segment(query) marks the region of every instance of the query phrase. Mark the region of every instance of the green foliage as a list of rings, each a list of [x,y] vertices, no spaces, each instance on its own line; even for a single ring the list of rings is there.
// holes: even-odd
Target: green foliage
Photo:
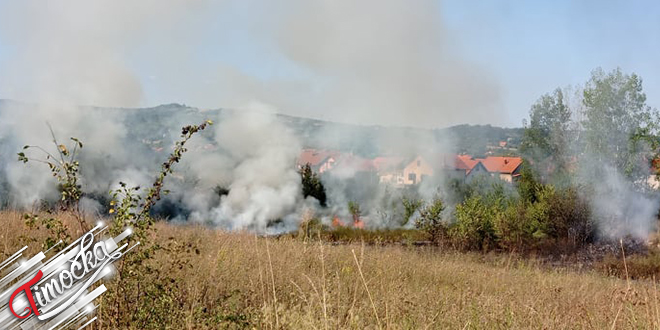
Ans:
[[[311,196],[318,200],[321,206],[325,207],[327,199],[325,189],[319,177],[311,168],[310,164],[306,163],[300,170],[299,173],[301,177],[303,194],[304,199]]]
[[[528,203],[517,202],[509,202],[503,210],[498,214],[493,223],[496,237],[497,235],[499,247],[508,250],[520,250],[534,243],[530,241],[530,237],[529,233],[534,231],[527,220]]]
[[[465,200],[457,204],[453,216],[453,223],[448,227],[449,239],[454,245],[465,249],[480,250],[498,249],[515,250],[530,250],[543,246],[549,249],[544,252],[552,253],[552,246],[579,247],[594,240],[595,227],[588,203],[578,192],[586,188],[566,187],[557,187],[551,184],[544,184],[537,181],[530,167],[524,165],[517,187],[517,194],[506,190],[502,184],[493,184],[489,186],[467,184]]]
[[[570,129],[571,112],[564,100],[563,92],[558,88],[551,94],[545,94],[533,105],[530,111],[530,120],[529,125],[525,125],[521,147],[522,154],[530,158],[538,167],[545,166],[544,170],[549,170],[548,166],[549,164],[553,166],[552,170],[562,172],[566,170],[569,150],[569,145],[572,139],[572,133]]]
[[[109,231],[115,236],[130,226],[133,234],[126,239],[128,246],[138,246],[119,261],[118,273],[114,280],[114,290],[108,295],[105,321],[115,328],[125,328],[139,323],[139,328],[157,328],[168,321],[172,317],[176,317],[176,313],[164,311],[173,311],[176,305],[177,291],[177,279],[170,274],[161,273],[152,281],[140,287],[139,274],[152,274],[153,269],[149,262],[158,251],[165,249],[179,269],[191,266],[184,252],[189,249],[174,244],[168,247],[163,247],[153,242],[151,238],[154,220],[150,215],[150,210],[166,191],[163,188],[164,179],[173,172],[173,166],[180,161],[187,149],[184,144],[196,133],[204,129],[213,122],[206,121],[199,125],[183,126],[180,140],[175,143],[174,149],[168,158],[161,166],[161,170],[144,197],[139,194],[141,187],[130,187],[121,181],[119,188],[110,192],[112,199],[109,212],[114,215]],[[133,314],[125,310],[134,310]]]
[[[39,230],[43,227],[48,231],[48,235],[46,239],[42,244],[42,250],[49,250],[54,247],[56,252],[59,251],[70,244],[71,238],[68,227],[59,219],[51,217],[41,217],[35,214],[24,214],[23,216],[26,227]]]
[[[517,189],[521,200],[531,203],[534,203],[538,198],[538,192],[541,186],[541,185],[536,179],[536,177],[532,168],[528,161],[525,158],[521,167],[520,173],[520,177],[517,183]]]
[[[82,195],[81,187],[78,183],[79,162],[75,159],[79,149],[82,149],[83,145],[77,138],[72,137],[70,138],[74,143],[72,151],[63,144],[59,144],[53,134],[53,141],[57,150],[57,156],[38,146],[25,145],[22,150],[33,148],[37,149],[43,153],[45,157],[44,159],[29,158],[25,153],[25,151],[18,153],[18,160],[24,163],[31,161],[43,163],[49,167],[52,174],[58,181],[58,187],[61,195],[60,208],[65,211],[73,207],[76,207]]]
[[[445,209],[445,206],[443,202],[440,198],[435,198],[431,203],[419,209],[420,215],[415,224],[417,228],[427,233],[429,236],[432,242],[439,243],[445,238],[447,232],[448,226],[447,222],[443,220],[443,213]]]
[[[456,222],[451,228],[449,232],[454,242],[463,248],[469,249],[484,250],[492,249],[496,243],[496,239],[494,225],[494,220],[501,211],[496,202],[485,200],[479,196],[472,196],[463,203],[456,206],[455,215]]]
[[[641,78],[635,74],[625,74],[618,68],[606,74],[602,69],[593,70],[591,78],[584,90],[585,119],[582,123],[585,130],[586,152],[596,157],[600,163],[606,163],[613,166],[633,180],[644,174],[641,167],[645,166],[638,158],[641,152],[646,148],[649,141],[654,139],[653,134],[657,133],[658,125],[658,111],[646,105],[646,96],[643,91]]]
[[[581,195],[579,187],[570,187],[557,190],[553,190],[542,196],[542,201],[549,205],[548,214],[548,234],[553,238],[558,240],[562,239],[566,239],[568,243],[574,246],[580,246],[594,241],[596,233],[596,224],[591,213],[591,209],[588,203]]]
[[[161,165],[161,169],[152,185],[142,197],[140,187],[130,187],[123,182],[119,182],[119,188],[110,192],[111,197],[109,213],[114,217],[109,225],[109,233],[114,236],[131,227],[132,235],[127,238],[127,244],[132,250],[119,261],[117,275],[109,285],[109,293],[102,298],[100,310],[102,322],[111,328],[159,328],[175,319],[184,317],[183,313],[177,313],[178,299],[182,289],[173,273],[167,272],[157,273],[150,282],[140,281],[140,275],[156,273],[150,264],[154,254],[163,249],[171,256],[173,270],[191,269],[192,265],[186,254],[199,250],[190,245],[182,246],[174,241],[166,246],[161,246],[153,242],[154,221],[150,214],[150,210],[166,191],[163,188],[164,179],[172,172],[173,165],[179,162],[182,156],[187,150],[185,144],[196,133],[204,129],[213,122],[206,121],[201,124],[182,127],[181,140],[177,141],[168,159]],[[59,157],[54,156],[41,147],[27,146],[23,149],[36,148],[46,155],[45,159],[31,159],[23,152],[18,154],[20,162],[36,161],[47,164],[58,181],[62,198],[60,204],[62,210],[75,211],[80,214],[79,203],[82,193],[79,181],[79,164],[75,157],[82,144],[78,139],[70,138],[75,144],[72,149],[57,143],[53,136],[53,141],[57,147]],[[42,225],[51,233],[44,244],[44,248],[49,249],[60,241],[67,243],[71,240],[66,227],[58,218],[41,218],[35,215],[25,214],[25,223],[28,227],[37,228]]]
[[[52,141],[56,148],[57,152],[55,155],[40,147],[27,145],[23,147],[23,151],[18,153],[18,161],[25,163],[31,161],[46,164],[57,181],[60,194],[59,208],[63,211],[72,211],[80,225],[82,231],[87,231],[88,227],[85,222],[84,215],[81,211],[79,202],[83,195],[81,187],[79,183],[79,163],[77,157],[79,150],[83,148],[83,143],[78,139],[72,136],[70,139],[74,145],[68,147],[63,144],[59,144],[50,125],[49,128],[53,139]],[[43,158],[32,158],[25,154],[28,149],[36,149],[42,153]],[[37,216],[33,214],[25,214],[26,218]],[[60,223],[59,227],[64,227]],[[56,219],[52,221],[60,221]]]

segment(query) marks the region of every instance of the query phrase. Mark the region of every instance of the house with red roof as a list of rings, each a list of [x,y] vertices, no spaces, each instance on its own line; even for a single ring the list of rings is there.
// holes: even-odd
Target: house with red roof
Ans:
[[[335,151],[330,151],[310,149],[303,149],[297,161],[298,170],[307,164],[309,164],[313,171],[320,173],[325,172],[333,168],[340,154],[339,152]]]
[[[382,157],[377,157],[372,160],[373,166],[376,171],[379,178],[379,183],[390,184],[400,186],[404,184],[403,175],[403,169],[406,164],[406,160],[404,157],[400,157],[392,156],[386,157],[380,156]]]
[[[417,184],[425,180],[434,175],[434,165],[421,156],[415,156],[414,158],[394,157],[377,157],[371,160],[379,178],[379,183],[390,184],[397,186],[412,185]]]
[[[518,157],[508,157],[494,156],[490,156],[485,158],[479,159],[474,159],[479,161],[492,176],[498,177],[502,180],[510,183],[517,179],[520,175],[520,171],[522,164],[522,158]]]
[[[452,178],[469,181],[480,175],[489,175],[507,182],[513,182],[519,176],[523,158],[517,157],[500,157],[490,156],[483,158],[475,158],[469,155],[443,154],[435,158],[429,158],[419,155],[411,159],[397,156],[384,156],[368,159],[352,154],[341,154],[336,151],[329,151],[309,149],[304,149],[301,153],[297,162],[298,169],[308,163],[317,173],[332,172],[334,176],[349,178],[357,174],[377,177],[379,183],[401,186],[418,184],[434,176],[441,175]]]
[[[469,155],[444,154],[440,158],[440,162],[438,168],[447,174],[450,178],[461,179],[470,179],[480,173],[487,173],[487,171],[480,161]]]
[[[402,172],[403,176],[403,184],[406,185],[418,184],[426,180],[434,175],[434,170],[433,165],[421,156],[417,156],[404,167]]]

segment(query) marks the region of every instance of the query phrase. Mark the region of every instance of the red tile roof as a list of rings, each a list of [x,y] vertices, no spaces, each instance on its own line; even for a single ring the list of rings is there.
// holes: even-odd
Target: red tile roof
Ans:
[[[440,162],[439,167],[444,169],[457,170],[463,170],[468,172],[474,168],[479,162],[479,160],[475,160],[469,155],[444,154],[440,156]]]
[[[514,172],[522,163],[522,158],[518,157],[508,157],[490,156],[483,159],[475,159],[482,163],[488,172],[495,173],[499,173],[510,174]]]
[[[341,154],[336,151],[332,151],[309,149],[304,149],[301,153],[297,163],[300,167],[308,163],[312,166],[320,166],[331,157],[336,160],[335,167],[348,168],[363,172],[376,171],[380,173],[390,171],[402,169],[406,164],[407,158],[401,157],[377,157],[373,159],[367,159],[351,154]],[[436,163],[439,168],[454,170],[462,170],[468,175],[480,162],[488,172],[495,173],[512,174],[522,163],[522,158],[518,157],[508,157],[490,156],[483,158],[474,158],[469,155],[441,154]]]
[[[297,165],[302,166],[306,165],[308,162],[312,166],[319,166],[330,157],[334,157],[336,158],[339,154],[339,152],[333,151],[329,151],[310,149],[304,149],[301,153],[297,161]]]
[[[459,169],[464,169],[468,171],[472,170],[479,162],[479,160],[474,159],[472,156],[468,155],[458,155],[457,158],[457,166],[455,166]]]

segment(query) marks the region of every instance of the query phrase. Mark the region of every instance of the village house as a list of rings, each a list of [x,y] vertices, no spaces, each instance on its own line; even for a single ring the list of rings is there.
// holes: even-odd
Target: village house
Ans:
[[[421,156],[417,156],[403,168],[403,184],[408,185],[417,184],[421,182],[434,175],[433,166],[428,162]]]
[[[462,180],[469,182],[474,178],[483,175],[489,175],[510,183],[514,182],[519,176],[523,158],[517,157],[508,157],[490,156],[483,158],[475,158],[469,155],[443,154],[431,161],[424,157],[419,155],[411,159],[402,157],[391,156],[368,159],[351,154],[341,154],[335,151],[319,151],[311,149],[304,149],[297,162],[299,168],[309,163],[313,170],[319,173],[332,172],[333,176],[349,178],[358,175],[373,175],[379,183],[393,185],[399,187],[418,184],[432,177],[441,175],[445,177]]]
[[[511,183],[515,181],[520,175],[520,171],[522,164],[522,158],[518,157],[510,157],[491,156],[481,159],[474,159],[478,160],[493,177],[497,177],[502,180]]]
[[[308,164],[314,172],[323,173],[333,168],[340,154],[336,151],[329,151],[310,149],[303,149],[297,161],[297,168],[299,169]]]
[[[440,160],[437,167],[444,173],[447,178],[465,180],[469,180],[481,173],[487,173],[487,171],[480,161],[472,158],[472,156],[466,155],[444,154],[440,156]]]
[[[414,160],[406,165],[403,171],[403,184],[407,185],[419,183],[424,180],[423,178],[441,174],[449,178],[464,180],[468,182],[481,175],[489,175],[510,183],[514,182],[520,174],[520,168],[522,164],[522,158],[518,157],[495,157],[491,156],[483,158],[474,158],[469,155],[464,155],[444,154],[439,157],[439,161],[432,165],[421,156],[416,157]]]
[[[403,175],[403,169],[405,165],[405,158],[401,157],[375,157],[372,162],[375,169],[379,178],[379,182],[385,184],[390,184],[400,186],[404,184]]]
[[[490,174],[487,169],[480,160],[474,159],[468,155],[457,155],[456,158],[455,168],[463,174],[462,178],[467,182],[471,181],[472,179],[481,175],[488,175]]]

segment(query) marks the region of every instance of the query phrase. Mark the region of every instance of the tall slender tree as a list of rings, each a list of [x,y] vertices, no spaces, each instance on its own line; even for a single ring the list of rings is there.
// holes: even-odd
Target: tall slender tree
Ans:
[[[552,173],[562,173],[566,169],[570,150],[570,142],[572,139],[572,133],[570,129],[571,116],[571,112],[564,100],[564,96],[561,89],[557,88],[554,92],[542,95],[530,109],[530,119],[529,124],[525,124],[525,129],[521,145],[521,150],[524,155],[533,162],[535,168],[541,170],[547,170],[552,169]]]
[[[644,167],[647,166],[644,161],[644,157],[649,155],[656,144],[654,136],[657,132],[658,124],[658,114],[656,109],[649,107],[646,103],[646,97],[642,87],[642,79],[635,74],[624,74],[619,68],[607,73],[599,68],[592,72],[591,78],[585,86],[583,100],[585,115],[585,119],[582,124],[585,131],[585,140],[584,151],[595,158],[598,163],[611,165],[633,180],[639,179],[640,175],[645,174]]]

